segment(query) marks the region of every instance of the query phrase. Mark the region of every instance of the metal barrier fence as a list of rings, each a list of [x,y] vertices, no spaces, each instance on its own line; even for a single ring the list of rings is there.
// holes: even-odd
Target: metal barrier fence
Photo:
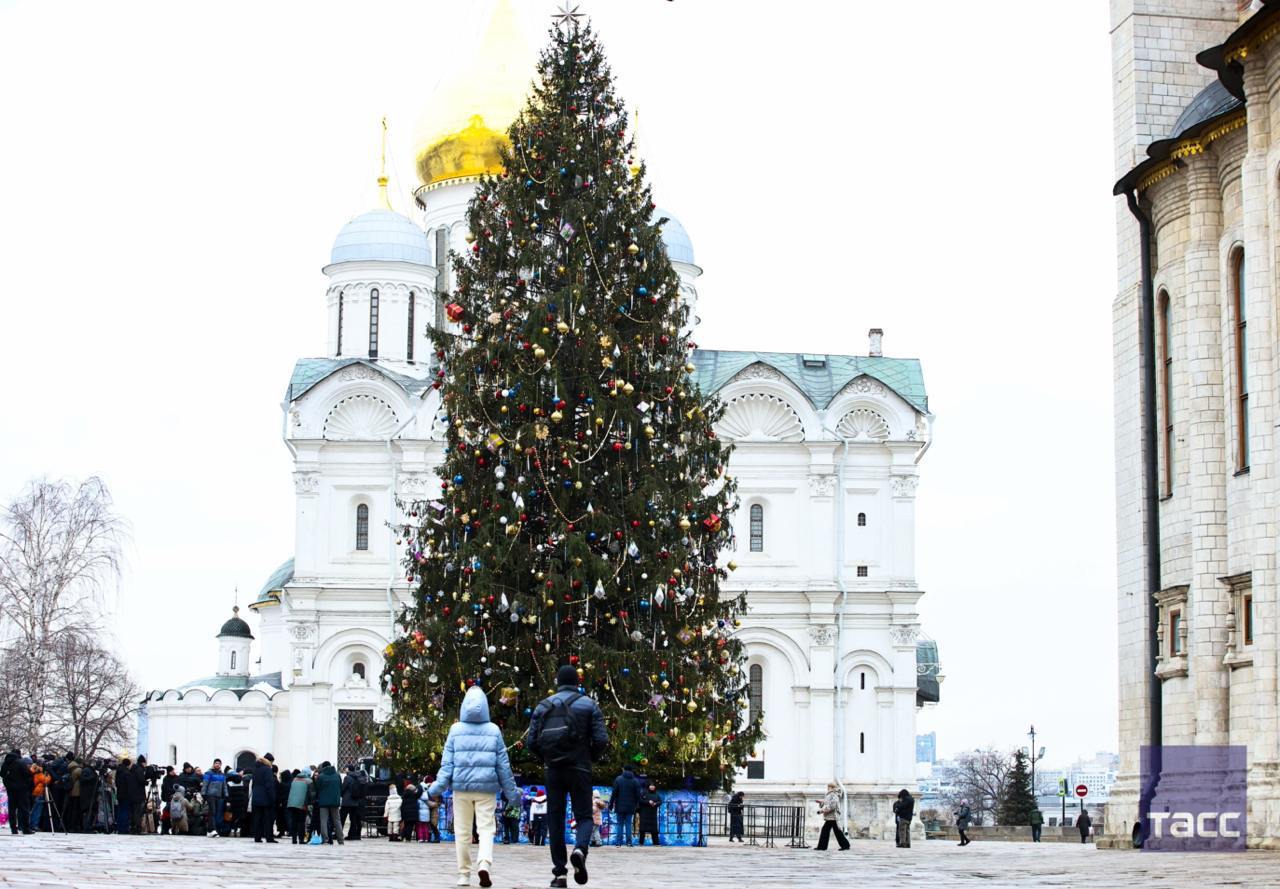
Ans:
[[[745,804],[735,812],[736,807],[721,803],[713,803],[706,806],[707,835],[713,837],[726,837],[741,836],[745,844],[773,847],[781,843],[790,848],[807,848],[805,837],[805,809],[801,806],[760,804]],[[735,824],[735,814],[741,817],[741,825]]]

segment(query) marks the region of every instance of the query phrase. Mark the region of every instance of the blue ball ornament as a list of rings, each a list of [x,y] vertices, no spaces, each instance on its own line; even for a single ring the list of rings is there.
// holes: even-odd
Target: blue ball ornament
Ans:
[[[630,676],[630,667],[623,667],[621,671],[623,676]]]
[[[527,707],[525,708],[524,708],[523,712],[525,716],[531,716],[532,712],[532,708]]]
[[[461,474],[456,474],[453,478],[453,482],[455,485],[459,485],[463,483],[465,477]]]
[[[645,286],[641,285],[636,288],[636,295],[643,297],[648,295],[648,290]]]

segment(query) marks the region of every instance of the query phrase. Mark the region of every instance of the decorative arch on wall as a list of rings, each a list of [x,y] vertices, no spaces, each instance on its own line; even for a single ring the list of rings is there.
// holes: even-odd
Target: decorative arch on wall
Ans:
[[[371,684],[376,686],[376,681],[382,669],[383,658],[381,653],[388,643],[387,639],[380,634],[368,628],[359,627],[342,630],[326,638],[316,649],[312,658],[312,670],[320,675],[331,676],[338,660],[349,653],[349,649],[360,649],[366,668],[366,674]]]
[[[856,649],[846,653],[841,659],[842,684],[847,690],[851,685],[851,679],[857,670],[867,670],[874,674],[877,686],[882,684],[885,679],[894,675],[894,671],[890,662],[881,654],[870,649]]]
[[[891,438],[891,428],[883,413],[867,407],[857,407],[844,414],[836,427],[837,434],[842,438],[855,442],[882,442]]]
[[[330,410],[324,422],[323,438],[330,441],[367,441],[384,439],[399,426],[396,412],[388,402],[373,395],[360,393],[348,396],[337,402]]]
[[[784,655],[791,668],[794,681],[793,685],[808,685],[809,665],[807,655],[797,642],[785,633],[768,627],[755,626],[741,629],[735,636],[746,645],[762,645],[775,649]],[[747,661],[751,662],[752,654],[748,652]]]
[[[798,413],[787,400],[776,394],[761,392],[748,392],[728,399],[725,411],[717,425],[717,433],[730,440],[741,441],[773,441],[798,442],[804,439],[804,425]]]

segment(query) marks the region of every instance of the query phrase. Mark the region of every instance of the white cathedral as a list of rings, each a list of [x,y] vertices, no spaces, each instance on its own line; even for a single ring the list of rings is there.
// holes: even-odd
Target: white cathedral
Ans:
[[[515,23],[507,0],[501,0],[468,69],[438,91],[419,138],[413,218],[384,207],[359,215],[340,230],[325,268],[328,341],[324,356],[298,359],[285,393],[283,441],[293,458],[296,496],[294,553],[268,579],[249,608],[258,616],[257,637],[237,613],[221,627],[216,675],[149,693],[142,714],[138,748],[154,763],[248,762],[270,750],[284,766],[355,760],[371,751],[361,727],[386,715],[391,703],[377,683],[399,607],[410,595],[393,526],[403,522],[396,501],[438,495],[443,434],[428,325],[446,324],[441,306],[450,287],[449,252],[465,248],[465,210],[481,174],[500,171],[498,148],[529,87],[535,53]],[[920,632],[914,546],[918,465],[930,446],[931,418],[919,361],[883,356],[880,331],[873,329],[865,356],[699,350],[693,357],[699,386],[728,404],[717,432],[737,444],[729,468],[739,481],[740,508],[735,514],[738,566],[725,587],[746,590],[750,609],[739,632],[748,654],[751,709],[763,713],[766,737],[738,781],[751,798],[775,800],[819,796],[833,777],[844,784],[854,827],[872,836],[892,835],[891,801],[901,787],[914,787],[916,709],[938,700],[937,650]],[[689,236],[673,216],[662,232],[685,297],[696,310],[698,268]]]

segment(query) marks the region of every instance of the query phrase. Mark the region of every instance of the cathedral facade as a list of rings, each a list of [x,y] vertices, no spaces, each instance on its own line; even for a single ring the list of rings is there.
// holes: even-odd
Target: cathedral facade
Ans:
[[[444,433],[429,326],[448,324],[442,309],[450,288],[449,253],[467,249],[465,210],[480,175],[500,171],[498,148],[527,88],[533,62],[520,68],[506,2],[501,2],[474,63],[486,79],[465,72],[440,96],[418,150],[418,187],[411,217],[383,206],[347,222],[333,243],[321,307],[328,315],[328,341],[323,356],[298,360],[284,394],[283,442],[294,460],[296,544],[292,556],[271,575],[250,607],[258,619],[257,637],[237,614],[222,627],[217,675],[149,694],[140,747],[155,762],[238,761],[270,750],[284,765],[349,760],[370,754],[367,728],[390,710],[378,680],[399,609],[410,594],[395,528],[405,522],[397,504],[437,496]],[[913,786],[917,707],[939,700],[936,647],[920,635],[914,544],[919,463],[929,448],[932,420],[919,361],[884,356],[881,331],[872,330],[863,355],[831,355],[699,350],[693,359],[700,388],[727,403],[717,434],[737,445],[728,468],[737,478],[741,505],[734,517],[737,548],[727,589],[747,591],[749,610],[740,632],[746,647],[751,709],[763,714],[766,737],[739,778],[750,796],[774,800],[820,795],[831,778],[842,781],[855,827],[878,837],[892,834],[891,802],[900,788]],[[682,295],[696,311],[699,274],[691,239],[671,213],[659,210],[667,252],[680,278]],[[260,658],[250,670],[250,645]]]
[[[1118,232],[1119,288],[1114,305],[1121,765],[1107,808],[1102,845],[1129,846],[1142,841],[1139,803],[1161,810],[1160,783],[1143,779],[1141,752],[1145,746],[1241,746],[1247,753],[1248,845],[1269,848],[1280,846],[1280,711],[1276,517],[1278,400],[1276,310],[1280,183],[1280,5],[1275,0],[1126,0],[1112,4]],[[1206,775],[1204,799],[1233,790],[1229,776]]]

